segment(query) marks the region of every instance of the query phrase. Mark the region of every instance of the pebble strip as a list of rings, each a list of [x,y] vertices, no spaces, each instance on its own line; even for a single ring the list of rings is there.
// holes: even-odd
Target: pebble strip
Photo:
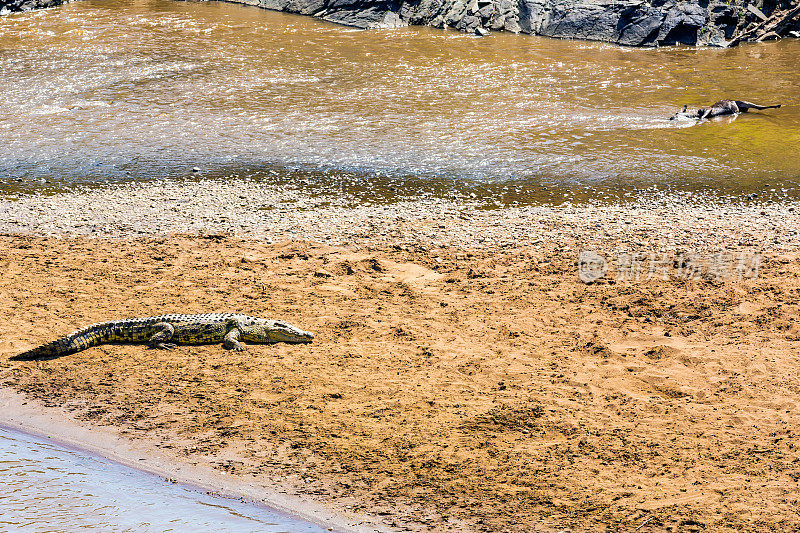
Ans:
[[[783,252],[797,250],[800,243],[800,202],[758,202],[713,199],[687,193],[649,193],[629,202],[608,205],[576,204],[496,207],[494,200],[421,197],[386,203],[372,203],[337,194],[312,194],[297,188],[243,180],[206,180],[202,181],[156,181],[50,194],[11,195],[0,198],[0,232],[7,234],[117,238],[179,234],[198,235],[226,234],[270,242],[294,239],[357,247],[395,245],[432,247],[449,246],[466,249],[498,249],[530,245],[545,249],[601,249],[607,251],[661,252],[674,249],[703,253],[734,250]]]

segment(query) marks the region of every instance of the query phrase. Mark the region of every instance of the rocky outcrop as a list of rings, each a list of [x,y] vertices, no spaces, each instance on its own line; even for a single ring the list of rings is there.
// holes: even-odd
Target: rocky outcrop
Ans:
[[[549,3],[545,0],[524,0],[520,15],[520,24],[524,32],[554,37],[607,41],[630,46],[665,45],[680,43],[698,44],[700,30],[706,26],[710,18],[708,10],[695,3],[668,2],[659,6],[647,3],[617,1],[576,3],[562,0],[556,3]]]
[[[366,29],[396,27],[406,25],[399,19],[400,6],[399,2],[380,0],[244,0],[240,3],[260,6],[264,8],[318,17],[328,21],[350,26]]]
[[[464,31],[483,33],[487,30],[501,30],[564,38],[602,41],[630,46],[654,46],[680,44],[725,46],[776,11],[788,10],[797,5],[797,0],[770,1],[721,0],[435,0],[242,0],[248,3],[288,12],[311,15],[330,21],[367,29],[408,25],[427,25],[437,27],[449,27]],[[792,30],[800,30],[800,24],[785,24],[785,35],[792,35]]]
[[[427,25],[442,28],[446,27],[481,34],[500,30],[561,38],[603,41],[627,46],[696,45],[726,46],[745,40],[760,40],[765,33],[770,38],[800,35],[800,13],[797,0],[644,0],[227,0],[275,10],[313,16],[332,22],[365,29],[388,28],[409,25]],[[55,5],[64,0],[0,0],[0,12],[5,13]]]
[[[56,6],[62,4],[66,0],[0,0],[0,15],[5,15],[10,13]]]

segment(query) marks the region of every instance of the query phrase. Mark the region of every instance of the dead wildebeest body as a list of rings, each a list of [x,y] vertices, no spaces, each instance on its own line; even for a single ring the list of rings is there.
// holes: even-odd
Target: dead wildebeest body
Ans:
[[[675,114],[671,119],[672,120],[680,117],[696,119],[700,120],[719,116],[730,115],[746,112],[752,109],[760,110],[774,108],[780,108],[781,104],[764,106],[745,101],[733,100],[721,100],[708,107],[704,107],[700,108],[695,111],[687,111],[687,106],[684,106],[683,110]]]

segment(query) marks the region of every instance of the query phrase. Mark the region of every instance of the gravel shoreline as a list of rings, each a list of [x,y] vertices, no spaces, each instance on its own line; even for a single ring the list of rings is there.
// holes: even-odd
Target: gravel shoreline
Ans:
[[[606,205],[574,204],[504,207],[480,198],[437,198],[430,196],[401,199],[393,203],[374,203],[345,194],[313,193],[296,188],[243,180],[164,181],[58,193],[0,197],[0,233],[52,236],[89,236],[112,238],[147,236],[223,234],[272,242],[294,239],[357,247],[394,245],[435,246],[488,250],[533,245],[546,249],[580,248],[640,252],[687,250],[698,253],[743,250],[780,253],[797,249],[800,244],[800,201],[754,202],[727,200],[689,193],[648,192],[629,202]]]

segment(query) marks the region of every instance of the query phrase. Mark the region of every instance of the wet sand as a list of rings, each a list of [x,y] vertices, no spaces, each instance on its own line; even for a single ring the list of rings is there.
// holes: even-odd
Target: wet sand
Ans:
[[[682,206],[677,199],[650,206],[536,208],[525,215],[511,208],[489,211],[442,201],[353,208],[324,206],[287,208],[270,225],[249,219],[236,226],[236,215],[190,232],[173,222],[171,204],[164,200],[162,227],[157,224],[159,189],[152,189],[153,216],[142,218],[145,236],[126,236],[103,218],[103,192],[87,200],[86,232],[110,224],[106,237],[79,236],[63,228],[49,236],[20,217],[17,232],[0,237],[0,383],[46,406],[65,410],[85,428],[113,428],[127,442],[158,450],[166,462],[212,468],[251,486],[285,487],[291,496],[311,499],[341,512],[367,515],[385,530],[448,531],[599,531],[766,531],[798,528],[798,378],[798,224],[792,204]],[[115,318],[224,309],[283,319],[317,334],[311,345],[250,346],[241,354],[210,345],[157,352],[141,346],[102,346],[53,361],[10,363],[8,357],[86,324]],[[657,277],[616,280],[617,270],[593,284],[582,283],[576,272],[577,254],[589,244],[608,257],[625,250],[663,251],[678,258],[681,251],[763,254],[756,278],[687,277],[684,262],[669,260]],[[3,202],[0,210],[39,209],[38,220],[76,219],[68,196]],[[127,207],[117,205],[124,225]]]

